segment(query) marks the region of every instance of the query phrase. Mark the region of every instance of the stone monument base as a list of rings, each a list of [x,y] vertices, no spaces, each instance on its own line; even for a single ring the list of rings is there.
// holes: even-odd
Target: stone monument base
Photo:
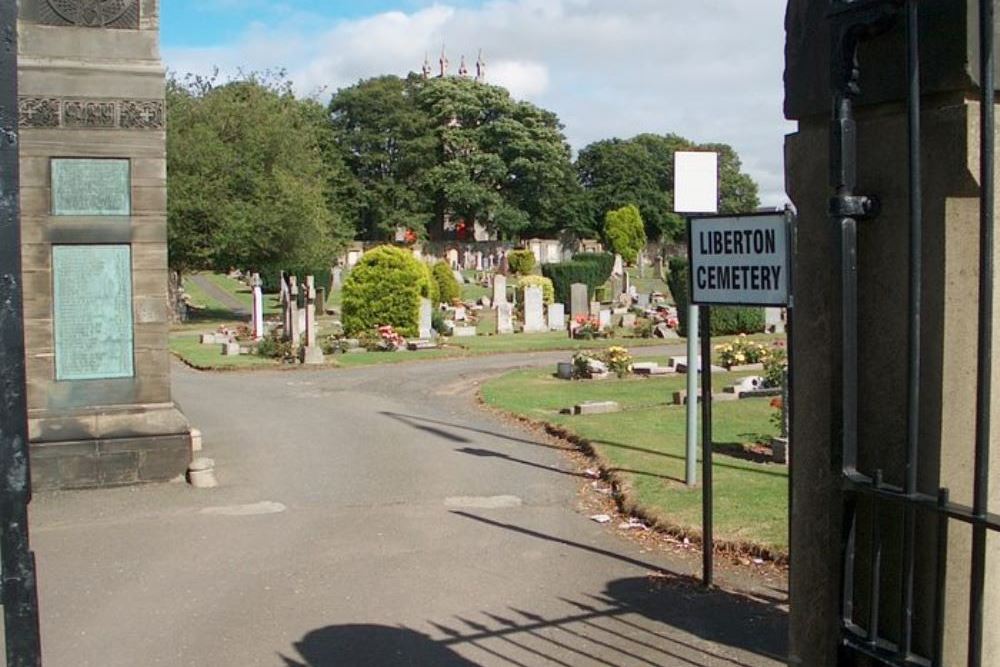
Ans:
[[[191,426],[173,403],[165,404],[130,406],[119,409],[105,407],[61,417],[30,417],[32,489],[39,490],[92,488],[168,481],[184,475],[192,459]]]

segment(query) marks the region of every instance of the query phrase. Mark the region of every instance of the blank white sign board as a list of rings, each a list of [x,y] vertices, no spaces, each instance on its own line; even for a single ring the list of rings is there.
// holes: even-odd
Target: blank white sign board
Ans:
[[[713,152],[675,152],[674,212],[683,214],[698,213],[718,213],[718,154]]]

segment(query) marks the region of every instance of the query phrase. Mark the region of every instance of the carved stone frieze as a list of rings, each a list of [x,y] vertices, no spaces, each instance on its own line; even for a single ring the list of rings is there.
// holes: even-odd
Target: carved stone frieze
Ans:
[[[116,124],[116,104],[112,101],[93,101],[71,100],[63,103],[63,126],[70,128],[114,128]]]
[[[61,110],[61,102],[58,98],[36,97],[20,97],[19,102],[19,126],[23,128],[54,128],[60,126]]]
[[[163,129],[165,125],[165,110],[163,101],[157,100],[126,100],[121,102],[120,109],[120,128],[125,129]]]
[[[67,99],[52,97],[23,96],[19,100],[19,124],[21,128],[38,129],[52,128],[87,129],[161,130],[165,128],[165,104],[163,100]]]

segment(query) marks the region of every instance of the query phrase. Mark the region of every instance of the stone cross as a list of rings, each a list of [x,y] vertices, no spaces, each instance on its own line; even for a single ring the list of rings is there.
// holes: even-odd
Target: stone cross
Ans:
[[[280,299],[283,309],[283,334],[286,339],[290,339],[291,331],[291,313],[290,304],[291,298],[290,293],[289,278],[282,270],[280,278],[281,290]]]
[[[301,332],[299,324],[298,303],[299,289],[296,276],[289,276],[289,283],[288,319],[289,323],[288,336],[294,347],[298,347],[301,337]]]
[[[251,280],[251,284],[253,295],[253,335],[255,340],[261,340],[264,336],[263,308],[262,289],[262,282],[259,273],[253,273]]]

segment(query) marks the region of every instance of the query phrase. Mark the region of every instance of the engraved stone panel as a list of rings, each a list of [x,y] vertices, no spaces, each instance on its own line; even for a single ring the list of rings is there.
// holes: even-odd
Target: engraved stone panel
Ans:
[[[54,320],[56,381],[64,381],[127,378],[134,376],[131,250],[129,245],[55,245],[53,249],[53,314]]]
[[[134,29],[139,29],[140,10],[139,0],[24,0],[25,6],[21,13],[23,19],[48,25]]]
[[[129,159],[101,159],[55,158],[51,161],[52,181],[52,214],[58,216],[128,216],[131,212],[131,194],[130,163]]]

